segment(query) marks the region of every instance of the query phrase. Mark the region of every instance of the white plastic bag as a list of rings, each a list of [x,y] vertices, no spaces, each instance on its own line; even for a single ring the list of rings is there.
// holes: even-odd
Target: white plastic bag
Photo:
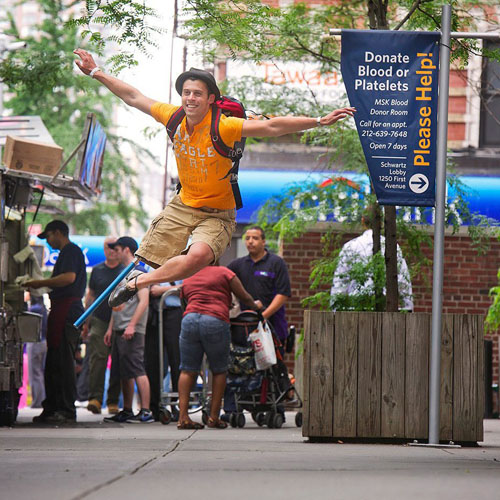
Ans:
[[[254,350],[255,362],[257,370],[264,370],[275,364],[277,360],[272,334],[267,323],[259,322],[257,329],[249,335],[250,340]]]

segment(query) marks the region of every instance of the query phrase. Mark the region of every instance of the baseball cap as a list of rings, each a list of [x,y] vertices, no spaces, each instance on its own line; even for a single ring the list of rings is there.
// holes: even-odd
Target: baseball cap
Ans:
[[[113,250],[116,246],[120,246],[125,248],[129,248],[132,254],[134,254],[138,248],[138,245],[136,241],[132,238],[128,236],[124,236],[119,238],[113,243],[109,243],[108,246]]]
[[[69,234],[69,229],[68,225],[64,222],[60,220],[53,220],[47,224],[43,232],[39,234],[38,233],[38,238],[42,239],[46,239],[48,230],[49,231],[54,231],[59,230],[62,234],[67,235]]]
[[[206,83],[208,87],[210,94],[214,94],[217,101],[221,96],[220,91],[213,75],[207,71],[195,68],[190,68],[189,71],[184,72],[178,76],[177,81],[176,79],[175,87],[179,95],[182,95],[182,89],[184,82],[188,79],[193,79],[200,80]]]

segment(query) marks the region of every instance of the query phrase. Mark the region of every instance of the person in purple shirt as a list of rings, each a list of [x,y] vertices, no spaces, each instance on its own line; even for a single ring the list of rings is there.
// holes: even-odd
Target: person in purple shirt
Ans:
[[[245,244],[249,255],[233,260],[227,267],[236,274],[252,297],[261,301],[264,307],[262,314],[264,318],[270,321],[278,338],[283,343],[288,335],[288,326],[285,314],[285,303],[291,295],[290,281],[287,266],[284,260],[277,255],[269,252],[266,248],[265,234],[262,228],[258,226],[253,226],[246,231],[245,238]]]

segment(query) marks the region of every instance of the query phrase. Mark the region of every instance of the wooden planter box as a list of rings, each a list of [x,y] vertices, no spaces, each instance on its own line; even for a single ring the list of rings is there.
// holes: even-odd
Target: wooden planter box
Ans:
[[[303,398],[304,402],[303,435],[310,438],[359,439],[428,440],[428,398],[431,315],[427,313],[393,313],[305,311],[304,368]],[[477,442],[483,440],[484,380],[483,315],[444,314],[442,324],[440,429],[440,441]]]

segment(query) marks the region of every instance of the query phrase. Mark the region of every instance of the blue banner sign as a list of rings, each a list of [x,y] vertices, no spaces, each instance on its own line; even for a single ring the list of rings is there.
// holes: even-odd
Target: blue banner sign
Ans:
[[[418,206],[434,206],[435,198],[438,67],[440,33],[426,32],[408,32],[372,30],[342,30],[341,70],[351,107],[356,107],[355,121],[377,198],[381,205]]]

